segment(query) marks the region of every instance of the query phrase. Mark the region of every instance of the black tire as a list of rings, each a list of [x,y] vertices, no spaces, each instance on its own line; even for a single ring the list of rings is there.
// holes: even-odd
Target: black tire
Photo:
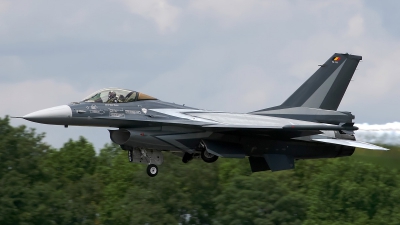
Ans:
[[[187,163],[193,159],[193,154],[185,153],[183,157],[182,156],[182,161],[183,163]]]
[[[215,162],[218,158],[219,157],[215,155],[210,153],[206,150],[205,149],[201,151],[201,157],[203,161],[207,163],[211,163]]]
[[[149,166],[148,164],[147,170],[147,174],[151,177],[155,177],[158,173],[158,167],[156,165],[152,164],[150,164]]]
[[[133,150],[128,150],[128,158],[129,162],[132,162],[133,160]]]

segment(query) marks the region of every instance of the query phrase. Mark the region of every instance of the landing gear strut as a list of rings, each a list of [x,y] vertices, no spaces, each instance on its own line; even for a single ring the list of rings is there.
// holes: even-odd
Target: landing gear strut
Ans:
[[[123,146],[120,147],[124,149],[125,151],[127,149],[129,162],[132,162],[146,164],[148,165],[146,170],[148,175],[151,177],[155,177],[158,173],[158,169],[157,165],[161,165],[163,162],[163,156],[161,152],[162,151],[153,150],[149,150],[141,148],[135,148]]]
[[[145,158],[148,162],[149,163],[147,167],[147,174],[151,177],[153,177],[157,175],[158,173],[158,168],[155,164],[151,164],[152,160],[152,155],[149,155],[145,149],[141,149],[140,151],[143,158]]]
[[[151,177],[153,177],[157,175],[158,173],[158,168],[157,166],[153,164],[149,164],[147,167],[147,174]]]

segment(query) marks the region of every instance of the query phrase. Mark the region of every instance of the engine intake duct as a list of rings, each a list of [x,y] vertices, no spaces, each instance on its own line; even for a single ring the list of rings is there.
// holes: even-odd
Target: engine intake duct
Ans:
[[[109,130],[110,134],[110,139],[115,143],[119,145],[124,145],[129,139],[131,135],[129,131],[127,130]]]

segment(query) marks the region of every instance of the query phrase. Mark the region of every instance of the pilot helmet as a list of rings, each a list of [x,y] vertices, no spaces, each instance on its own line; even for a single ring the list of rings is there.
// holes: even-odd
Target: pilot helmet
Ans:
[[[116,97],[116,93],[114,91],[110,91],[108,95],[108,98],[111,99]]]

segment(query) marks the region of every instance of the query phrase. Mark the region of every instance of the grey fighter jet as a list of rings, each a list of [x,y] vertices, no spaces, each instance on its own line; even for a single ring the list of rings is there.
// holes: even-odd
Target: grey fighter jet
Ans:
[[[33,112],[22,117],[27,120],[39,123],[68,126],[96,126],[114,128],[109,130],[111,140],[128,153],[128,160],[132,162],[148,164],[147,173],[152,177],[158,174],[158,165],[163,164],[163,152],[169,152],[182,158],[183,163],[187,163],[193,159],[201,159],[207,163],[215,162],[219,157],[232,158],[248,158],[252,172],[271,170],[276,171],[293,169],[296,160],[303,159],[330,158],[351,156],[357,147],[375,150],[386,150],[388,149],[355,140],[354,131],[358,129],[353,123],[354,115],[349,112],[337,111],[339,105],[360,60],[361,56],[336,53],[331,57],[281,105],[248,113],[234,113],[204,110],[166,102],[140,92],[125,89],[109,88],[100,90],[88,96],[81,101]]]

